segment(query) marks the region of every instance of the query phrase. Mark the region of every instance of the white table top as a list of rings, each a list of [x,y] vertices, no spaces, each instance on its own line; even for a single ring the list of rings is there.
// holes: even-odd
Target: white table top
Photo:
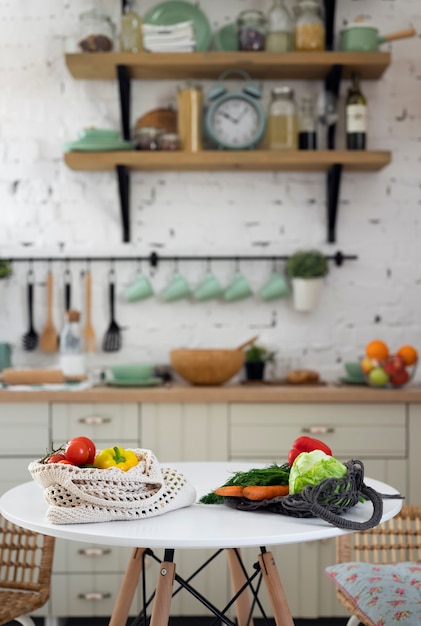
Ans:
[[[205,505],[199,504],[151,518],[133,521],[56,525],[49,522],[46,517],[47,506],[40,486],[32,481],[9,490],[0,499],[0,511],[5,518],[23,527],[45,534],[70,540],[119,546],[161,548],[224,548],[260,546],[267,546],[316,540],[332,537],[348,532],[339,529],[319,519],[300,519],[262,512],[241,512],[223,505]],[[161,465],[177,468],[182,471],[196,488],[198,498],[225,483],[232,473],[266,465],[249,462],[193,462],[189,463],[169,462]],[[372,510],[371,502],[358,504],[346,514],[347,518],[363,522],[370,518]],[[385,499],[382,522],[388,520],[400,511],[402,504],[401,499]],[[398,493],[394,487],[366,477],[366,483],[381,493]]]

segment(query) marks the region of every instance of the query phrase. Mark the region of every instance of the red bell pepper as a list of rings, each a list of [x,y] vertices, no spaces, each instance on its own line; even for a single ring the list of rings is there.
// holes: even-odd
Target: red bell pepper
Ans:
[[[291,449],[288,454],[288,463],[291,467],[296,457],[303,452],[311,452],[315,450],[319,450],[323,451],[326,455],[332,456],[332,451],[328,445],[321,441],[317,439],[310,437],[306,436],[302,436],[293,441]]]

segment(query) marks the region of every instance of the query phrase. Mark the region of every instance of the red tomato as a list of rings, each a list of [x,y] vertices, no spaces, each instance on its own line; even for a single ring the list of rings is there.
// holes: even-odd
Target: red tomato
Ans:
[[[65,459],[61,460],[59,460],[58,463],[60,464],[64,464],[75,465],[69,461]]]
[[[93,441],[90,439],[86,437],[82,436],[71,439],[71,442],[76,441],[81,441],[87,445],[89,452],[89,456],[87,461],[85,462],[88,464],[93,464],[95,458],[96,452],[96,447]]]
[[[56,454],[52,454],[47,460],[47,463],[57,463],[63,460],[65,460],[65,455],[61,453],[54,453]]]
[[[89,450],[87,444],[83,441],[77,439],[73,439],[68,442],[66,447],[65,454],[65,459],[71,463],[71,464],[79,466],[84,465],[88,462],[89,454]]]

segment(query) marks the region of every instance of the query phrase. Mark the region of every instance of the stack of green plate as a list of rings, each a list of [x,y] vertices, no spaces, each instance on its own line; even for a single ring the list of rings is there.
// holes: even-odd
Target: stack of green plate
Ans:
[[[79,131],[79,138],[75,141],[66,143],[63,149],[67,152],[72,151],[98,152],[103,151],[116,151],[133,149],[132,142],[121,140],[118,131],[110,129],[102,129],[90,128]]]

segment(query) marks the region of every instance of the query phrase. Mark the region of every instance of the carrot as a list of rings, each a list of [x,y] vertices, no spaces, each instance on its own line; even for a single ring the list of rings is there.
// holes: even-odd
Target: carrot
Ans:
[[[231,497],[243,497],[243,487],[238,485],[232,485],[228,486],[223,486],[218,488],[214,490],[214,493],[220,496]]]
[[[288,495],[289,489],[288,485],[253,486],[252,486],[248,486],[243,489],[243,497],[247,498],[247,499],[256,501],[274,498],[275,497]]]

